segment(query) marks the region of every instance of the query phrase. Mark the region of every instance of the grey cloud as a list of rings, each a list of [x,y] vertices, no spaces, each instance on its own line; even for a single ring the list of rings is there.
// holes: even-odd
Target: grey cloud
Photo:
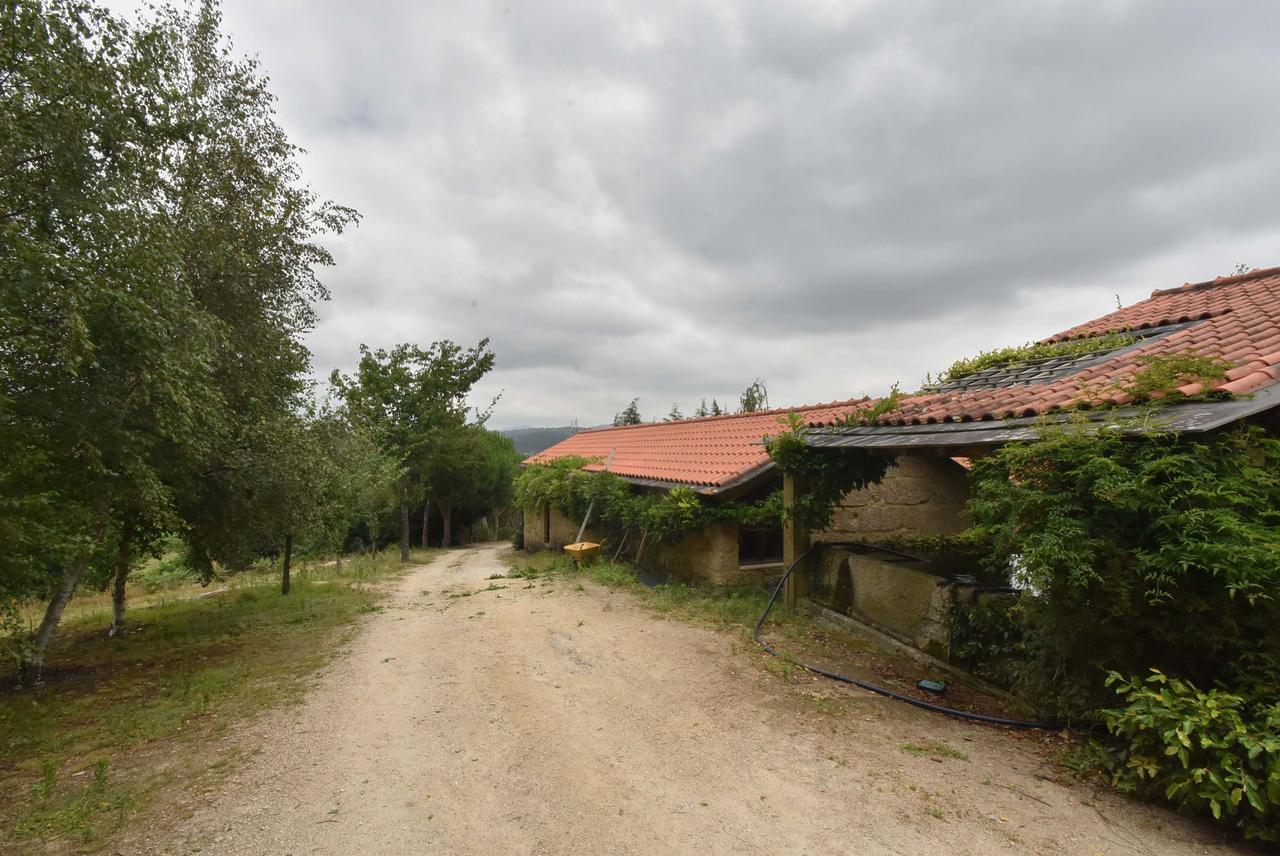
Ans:
[[[754,3],[705,2],[373,3],[225,0],[226,24],[240,48],[260,55],[291,136],[308,150],[304,172],[318,191],[362,210],[362,227],[332,242],[339,265],[324,275],[334,294],[311,341],[318,375],[354,362],[358,344],[492,337],[499,366],[479,394],[506,390],[495,425],[605,421],[637,394],[646,416],[664,415],[674,399],[688,412],[703,395],[731,399],[756,376],[768,378],[775,403],[828,400],[907,384],[973,350],[1043,336],[1161,287],[1227,272],[1237,263],[1276,264],[1278,154],[1280,63],[1273,43],[1280,11],[1271,3],[1176,4],[1119,0],[961,4],[946,2]]]

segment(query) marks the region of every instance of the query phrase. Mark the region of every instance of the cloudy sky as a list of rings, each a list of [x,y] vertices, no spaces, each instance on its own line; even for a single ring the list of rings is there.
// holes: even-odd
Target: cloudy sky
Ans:
[[[1165,287],[1231,272],[1237,264],[1280,266],[1280,47],[1280,4],[1169,2],[741,2],[422,2],[418,0],[224,0],[225,26],[240,51],[257,55],[271,79],[284,127],[308,152],[303,168],[317,192],[360,210],[362,226],[331,243],[339,264],[324,276],[333,295],[311,340],[317,373],[352,365],[359,345],[491,337],[498,366],[481,393],[503,392],[492,426],[604,423],[636,395],[646,418],[663,416],[676,401],[687,415],[702,397],[732,400],[757,376],[766,379],[774,406],[882,393],[894,380],[913,390],[925,374],[982,349],[1039,338]]]

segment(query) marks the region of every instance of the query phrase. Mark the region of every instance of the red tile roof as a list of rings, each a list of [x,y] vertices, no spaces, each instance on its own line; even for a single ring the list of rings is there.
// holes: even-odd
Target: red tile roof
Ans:
[[[983,420],[1037,416],[1082,404],[1127,404],[1132,398],[1121,390],[1144,365],[1143,356],[1189,352],[1230,363],[1225,379],[1211,386],[1231,394],[1247,394],[1280,381],[1280,267],[1154,292],[1150,298],[1043,340],[1049,342],[1191,322],[1187,327],[1115,353],[1046,383],[922,393],[904,398],[899,408],[880,417],[879,424],[894,425]],[[760,440],[779,431],[788,412],[799,413],[811,427],[832,425],[875,402],[861,399],[746,414],[583,431],[525,461],[539,464],[570,455],[603,459],[616,449],[611,471],[627,477],[717,489],[747,478],[770,463]],[[1189,396],[1205,391],[1195,382],[1179,389]]]
[[[525,463],[544,463],[563,457],[575,456],[600,459],[600,463],[589,465],[587,470],[600,470],[611,451],[616,450],[610,471],[625,477],[688,485],[703,488],[722,488],[752,474],[771,463],[761,441],[766,435],[776,435],[781,431],[789,413],[798,413],[810,427],[835,425],[856,410],[869,404],[869,398],[751,413],[653,423],[625,427],[585,430],[528,459]]]
[[[1193,353],[1230,363],[1225,380],[1211,383],[1210,388],[1233,394],[1246,394],[1280,381],[1280,267],[1154,292],[1150,298],[1043,340],[1049,342],[1190,322],[1189,326],[1132,348],[1122,349],[1110,358],[1047,383],[918,394],[905,399],[899,409],[883,415],[879,424],[905,425],[1037,416],[1082,404],[1128,404],[1133,398],[1121,390],[1145,365],[1141,358],[1159,354]],[[1193,395],[1207,391],[1199,383],[1191,383],[1178,389],[1182,394]]]

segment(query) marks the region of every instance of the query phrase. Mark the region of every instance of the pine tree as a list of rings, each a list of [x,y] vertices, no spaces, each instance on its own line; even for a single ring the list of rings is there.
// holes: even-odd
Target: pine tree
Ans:
[[[627,407],[620,413],[616,414],[613,423],[614,427],[634,425],[639,425],[643,421],[638,409],[638,398],[633,398]]]
[[[677,403],[674,402],[671,410],[666,418],[666,421],[679,421],[685,419],[681,412]]]
[[[702,398],[694,414],[695,418],[700,418],[708,416],[709,412],[705,398]]]
[[[715,416],[721,416],[724,412],[718,404],[717,400],[713,398],[712,404],[711,406],[710,415]]]

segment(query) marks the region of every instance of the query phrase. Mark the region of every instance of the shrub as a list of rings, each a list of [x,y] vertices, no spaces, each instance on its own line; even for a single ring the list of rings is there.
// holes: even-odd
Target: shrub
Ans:
[[[1104,711],[1107,728],[1125,744],[1111,755],[1109,765],[1113,783],[1125,792],[1158,795],[1175,803],[1182,812],[1210,814],[1217,820],[1233,824],[1248,837],[1280,843],[1280,702],[1251,702],[1242,696],[1221,690],[1200,691],[1194,685],[1153,670],[1148,678],[1125,678],[1113,671],[1106,680],[1126,699],[1126,707]]]
[[[1027,664],[1023,686],[1046,714],[1091,717],[1109,701],[1102,682],[1109,671],[1140,675],[1152,667],[1204,686],[1224,685],[1250,697],[1280,697],[1280,605],[1274,597],[1280,583],[1280,442],[1251,427],[1196,441],[1169,435],[1130,436],[1115,428],[1093,433],[1070,428],[1045,432],[1038,442],[1009,445],[975,463],[971,511],[984,536],[990,539],[992,569],[1019,567],[1023,584],[1036,594],[1022,597],[1018,611],[1025,627]]]

